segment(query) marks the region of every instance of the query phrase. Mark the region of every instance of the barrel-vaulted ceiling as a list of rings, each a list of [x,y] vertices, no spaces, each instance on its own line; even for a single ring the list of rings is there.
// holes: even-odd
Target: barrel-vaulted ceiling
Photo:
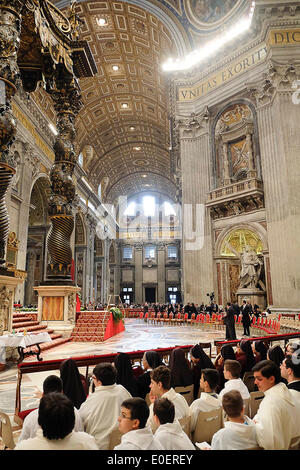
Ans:
[[[102,1],[78,0],[75,10],[83,21],[80,37],[88,42],[99,72],[94,77],[81,79],[80,84],[84,105],[78,115],[76,122],[78,150],[83,153],[85,170],[89,180],[96,190],[99,184],[105,182],[105,200],[115,203],[119,195],[128,196],[145,191],[161,192],[174,200],[176,191],[170,150],[169,93],[168,78],[162,71],[161,65],[171,56],[179,56],[192,49],[202,33],[212,33],[216,23],[210,19],[219,21],[223,16],[238,8],[248,0],[227,0],[223,3],[218,0],[203,1],[171,0],[106,0]],[[70,5],[68,0],[51,1],[65,13]],[[38,101],[43,102],[44,111],[48,105],[40,90]]]

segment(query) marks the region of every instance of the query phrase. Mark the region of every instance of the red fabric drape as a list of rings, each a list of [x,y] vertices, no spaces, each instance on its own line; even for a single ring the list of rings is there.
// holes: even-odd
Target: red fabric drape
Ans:
[[[119,322],[115,322],[113,319],[113,317],[112,313],[110,313],[110,317],[106,327],[104,338],[104,340],[105,340],[125,330],[125,327],[123,322],[121,319]]]

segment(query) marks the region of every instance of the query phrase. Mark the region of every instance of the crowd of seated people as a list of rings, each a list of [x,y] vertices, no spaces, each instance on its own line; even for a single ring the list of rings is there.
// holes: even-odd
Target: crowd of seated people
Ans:
[[[60,369],[60,377],[50,374],[43,383],[43,394],[38,408],[26,416],[15,450],[66,450],[70,449],[91,450],[109,450],[111,432],[118,429],[122,436],[114,450],[192,450],[197,448],[192,436],[202,412],[221,409],[224,417],[224,423],[212,437],[210,445],[205,445],[201,448],[216,450],[245,450],[251,448],[260,448],[270,450],[288,449],[293,439],[300,435],[300,344],[294,340],[284,350],[278,345],[266,351],[259,342],[244,344],[248,340],[243,340],[236,349],[229,345],[223,346],[214,364],[199,345],[192,346],[188,360],[182,348],[177,347],[172,351],[168,365],[164,364],[156,351],[148,351],[144,353],[142,373],[137,376],[127,353],[118,353],[114,363],[99,363],[93,370],[92,379],[94,386],[94,392],[91,387],[87,395],[75,362],[71,359],[64,361]],[[251,397],[241,374],[253,371],[257,391],[265,393],[256,414],[250,419],[245,412],[245,403]],[[190,405],[184,396],[175,389],[188,386],[199,385]],[[190,432],[186,433],[183,423],[187,418],[190,423]]]

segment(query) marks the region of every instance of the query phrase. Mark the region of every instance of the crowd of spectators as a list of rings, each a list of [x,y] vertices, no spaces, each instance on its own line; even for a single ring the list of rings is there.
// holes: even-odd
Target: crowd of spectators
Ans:
[[[39,407],[27,415],[15,450],[43,449],[50,450],[71,449],[94,450],[108,450],[111,433],[118,428],[121,434],[121,441],[114,450],[193,450],[196,446],[184,431],[183,420],[190,419],[191,433],[195,430],[200,412],[221,408],[224,416],[224,426],[216,432],[205,449],[240,450],[259,447],[266,450],[288,449],[292,440],[300,435],[300,368],[299,359],[300,343],[288,344],[284,351],[278,344],[268,350],[261,342],[242,339],[237,348],[225,344],[214,361],[210,358],[199,344],[192,347],[188,356],[180,347],[174,348],[166,365],[155,350],[145,352],[142,363],[143,367],[134,367],[126,353],[118,353],[114,363],[101,363],[94,367],[91,379],[93,385],[88,392],[74,360],[70,359],[63,362],[60,368],[60,377],[51,374],[45,379]],[[250,396],[249,391],[243,380],[243,373],[253,371],[256,390],[265,393],[256,414],[251,420],[245,413],[245,405]],[[193,385],[196,391],[190,404],[182,394],[176,391],[176,387],[188,387]]]

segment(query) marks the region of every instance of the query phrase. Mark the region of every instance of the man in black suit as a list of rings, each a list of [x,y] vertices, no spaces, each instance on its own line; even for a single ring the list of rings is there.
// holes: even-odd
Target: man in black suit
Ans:
[[[226,326],[226,340],[235,340],[236,338],[235,325],[234,315],[234,311],[232,307],[230,302],[229,301],[226,305],[224,318],[224,322]]]
[[[300,369],[299,356],[297,353],[293,353],[293,355],[288,355],[283,361],[280,367],[281,375],[283,378],[287,380],[287,388],[300,392]]]
[[[249,336],[250,336],[250,326],[251,322],[250,315],[252,311],[252,308],[250,304],[244,300],[241,308],[242,318],[242,322],[244,329],[244,335]]]

